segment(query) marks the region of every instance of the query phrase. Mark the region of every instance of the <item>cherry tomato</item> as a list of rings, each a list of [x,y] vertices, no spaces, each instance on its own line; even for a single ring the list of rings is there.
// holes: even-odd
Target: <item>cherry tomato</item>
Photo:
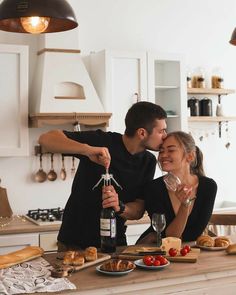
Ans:
[[[161,264],[160,260],[156,259],[154,259],[153,264],[153,266],[160,266]]]
[[[187,252],[188,254],[191,250],[191,247],[189,245],[185,245],[184,248],[185,250],[186,248]]]
[[[153,265],[154,257],[150,255],[146,255],[148,256],[144,256],[143,260],[144,264],[148,266],[152,266]]]
[[[159,260],[163,258],[163,256],[161,255],[158,255],[154,256],[155,261],[156,260]]]
[[[183,256],[184,256],[188,253],[187,250],[188,249],[183,248],[180,250],[180,254]]]
[[[170,248],[169,250],[169,254],[172,258],[173,257],[177,255],[177,249],[173,248]]]
[[[160,259],[159,257],[160,265],[164,265],[168,263],[168,260],[164,257],[162,256]]]

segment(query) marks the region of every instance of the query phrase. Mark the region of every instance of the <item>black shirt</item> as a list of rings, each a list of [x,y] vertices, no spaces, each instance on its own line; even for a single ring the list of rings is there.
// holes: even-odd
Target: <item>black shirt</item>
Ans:
[[[213,179],[203,176],[199,177],[199,184],[197,189],[196,198],[191,212],[188,218],[186,226],[182,235],[182,241],[194,241],[199,236],[200,236],[205,229],[210,219],[213,210],[217,189],[217,184]],[[164,213],[166,218],[166,229],[175,217],[175,214],[169,195],[162,177],[159,177],[151,182],[148,186],[146,190],[146,194],[145,205],[149,215],[150,219],[154,212],[160,213]],[[141,236],[139,239],[143,238],[145,236],[150,232],[154,231],[151,225]],[[166,237],[165,230],[162,233],[162,237]]]
[[[58,240],[67,245],[76,245],[83,248],[90,246],[100,247],[100,214],[102,206],[102,189],[103,181],[100,186],[92,190],[93,186],[97,183],[105,171],[104,167],[95,163],[90,161],[88,157],[79,155],[73,155],[81,159],[73,182],[71,194],[65,207],[62,224],[58,236]],[[143,198],[144,186],[153,179],[156,163],[156,157],[151,153],[146,151],[133,155],[128,152],[123,143],[121,134],[98,130],[96,131],[70,132],[64,131],[66,136],[74,140],[94,146],[108,147],[111,157],[111,163],[109,171],[124,190],[120,190],[113,182],[114,186],[119,195],[119,199],[125,203]],[[117,215],[117,245],[126,245],[126,238],[125,234],[126,228],[124,219]]]

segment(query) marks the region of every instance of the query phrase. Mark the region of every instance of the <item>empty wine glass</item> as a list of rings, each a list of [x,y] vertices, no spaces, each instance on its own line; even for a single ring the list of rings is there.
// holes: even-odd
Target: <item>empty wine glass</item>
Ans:
[[[163,179],[166,185],[166,186],[169,190],[176,191],[179,184],[180,186],[181,182],[179,178],[175,175],[172,173],[170,172],[164,176]]]
[[[164,229],[166,225],[166,221],[165,216],[164,214],[154,213],[152,215],[152,225],[154,229],[157,233],[157,247],[161,247],[162,243],[161,233]]]

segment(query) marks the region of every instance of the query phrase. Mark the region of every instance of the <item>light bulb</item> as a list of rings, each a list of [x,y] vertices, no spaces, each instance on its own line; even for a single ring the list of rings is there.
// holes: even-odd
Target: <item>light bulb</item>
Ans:
[[[32,34],[37,34],[45,32],[48,27],[50,20],[50,18],[48,17],[41,17],[35,16],[31,17],[20,17],[21,23],[25,31]]]

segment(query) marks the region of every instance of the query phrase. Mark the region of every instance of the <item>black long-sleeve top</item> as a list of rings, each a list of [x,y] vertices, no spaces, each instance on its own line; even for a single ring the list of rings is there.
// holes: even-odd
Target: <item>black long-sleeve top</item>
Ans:
[[[182,241],[194,241],[197,237],[201,235],[208,223],[212,213],[216,195],[217,189],[217,184],[213,179],[203,176],[199,177],[199,184],[197,189],[196,198],[191,212],[188,218],[187,223],[182,235]],[[166,218],[166,229],[173,220],[175,219],[175,214],[169,195],[162,177],[159,177],[151,182],[147,188],[145,194],[146,195],[145,202],[146,209],[149,215],[150,219],[153,213],[164,213]],[[139,239],[143,238],[145,236],[150,232],[154,231],[151,225],[141,236]],[[166,236],[165,229],[162,233],[162,237]]]

